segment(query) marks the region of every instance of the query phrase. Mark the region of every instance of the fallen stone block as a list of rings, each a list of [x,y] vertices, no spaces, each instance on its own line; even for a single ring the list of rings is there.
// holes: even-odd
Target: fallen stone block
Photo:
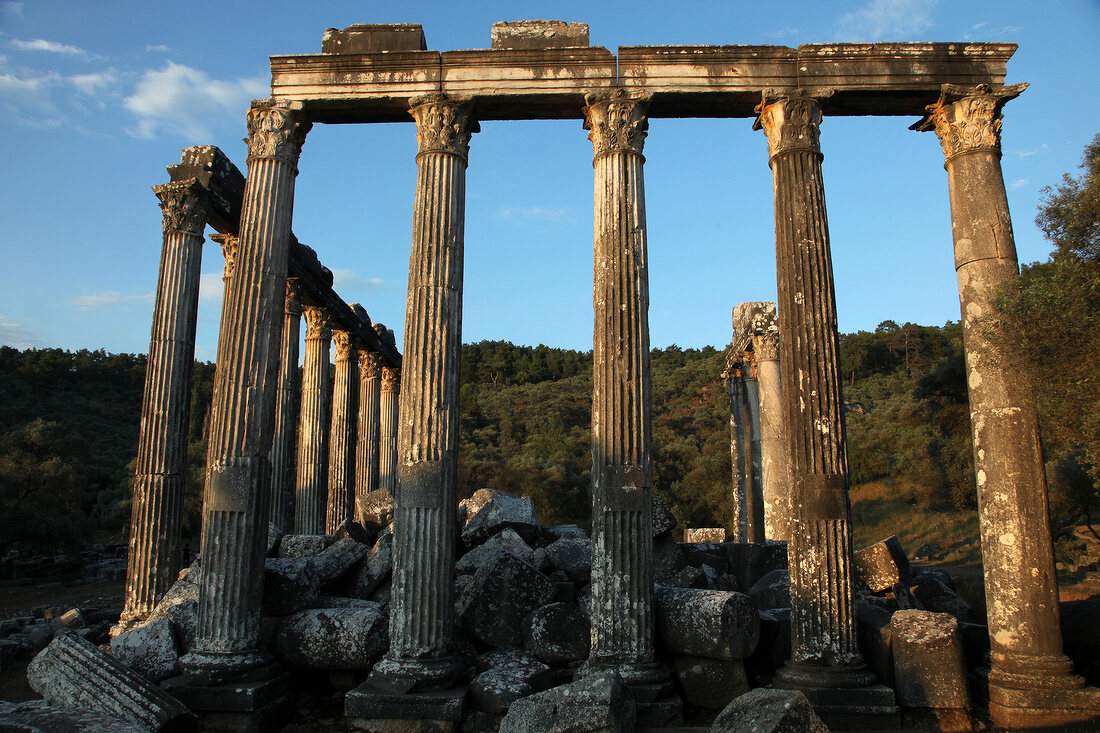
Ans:
[[[273,557],[277,552],[282,539],[285,533],[276,524],[268,522],[266,541],[266,557]]]
[[[764,577],[776,570],[788,570],[787,542],[769,541],[765,543],[740,543],[728,542],[723,545],[728,559],[730,571],[736,575],[739,587],[743,589],[749,589]]]
[[[353,597],[368,599],[392,575],[393,561],[393,532],[387,529],[383,531],[360,563],[358,571],[343,589],[344,594]]]
[[[520,497],[502,493],[491,498],[467,523],[462,531],[462,539],[466,546],[472,549],[506,528],[512,529],[530,545],[539,539],[541,532],[541,525],[536,514],[533,500],[528,497]]]
[[[518,699],[546,689],[551,685],[550,667],[536,660],[517,656],[516,658],[494,666],[478,675],[471,682],[469,688],[471,702],[474,708],[489,713],[502,713]]]
[[[315,535],[287,534],[282,537],[275,556],[279,558],[300,558],[311,557],[318,554],[328,546],[329,538],[325,535]]]
[[[59,619],[63,627],[67,629],[75,629],[87,626],[88,624],[81,609],[77,608],[73,608],[61,615]]]
[[[602,672],[581,679],[570,684],[559,686],[515,701],[501,721],[499,733],[580,733],[588,731],[607,733],[628,733],[634,730],[636,717],[635,702],[616,672]]]
[[[791,606],[789,586],[789,572],[785,569],[778,569],[770,572],[758,580],[748,591],[748,595],[759,609],[787,608]]]
[[[588,539],[588,533],[576,524],[564,524],[544,527],[543,532],[548,544],[559,539],[570,538]]]
[[[266,615],[281,616],[292,614],[315,605],[321,594],[320,579],[311,562],[309,557],[267,558],[265,565],[263,610]]]
[[[961,621],[972,621],[976,617],[972,607],[968,601],[956,593],[946,584],[937,578],[926,575],[917,578],[915,582],[909,586],[909,591],[927,611],[950,614]]]
[[[187,653],[192,649],[197,633],[198,611],[198,602],[194,600],[189,600],[169,607],[167,619],[171,621],[177,644],[181,655]]]
[[[724,543],[726,539],[726,532],[725,528],[685,528],[684,533],[684,543]]]
[[[891,624],[895,685],[898,704],[904,707],[935,711],[934,716],[943,722],[952,721],[942,730],[970,730],[969,719],[964,711],[969,707],[968,689],[957,618],[949,614],[912,610],[901,610],[892,615]]]
[[[589,47],[589,24],[573,22],[540,20],[522,21],[498,22],[493,24],[491,32],[491,49],[513,49],[536,50],[554,48]]]
[[[680,655],[673,658],[673,670],[687,703],[712,710],[722,710],[736,697],[750,690],[743,660],[719,660],[702,657]]]
[[[679,544],[672,539],[671,535],[664,533],[654,539],[653,557],[654,583],[662,585],[672,585],[681,570],[688,566],[687,556]]]
[[[374,522],[369,522],[368,526],[349,518],[344,520],[336,529],[333,535],[334,541],[338,542],[343,539],[348,538],[353,539],[369,548],[373,545],[380,530],[380,526]]]
[[[484,488],[476,491],[468,498],[460,501],[458,505],[458,520],[461,527],[465,526],[492,498],[503,495],[514,496],[505,492],[491,489]]]
[[[147,727],[130,723],[119,718],[88,709],[53,706],[42,700],[14,703],[0,700],[0,731],[11,731],[15,733],[147,733]]]
[[[287,617],[279,626],[273,641],[272,650],[278,660],[290,666],[327,670],[369,670],[381,657],[388,647],[388,625],[385,617],[376,607],[360,608],[331,608],[306,610]]]
[[[708,586],[707,574],[700,568],[689,565],[683,568],[664,585],[671,587],[701,589],[706,589]]]
[[[588,583],[590,578],[592,553],[590,540],[583,538],[564,538],[554,541],[545,548],[546,556],[556,569],[563,571],[576,585],[583,585]]]
[[[169,589],[146,618],[146,622],[152,622],[169,617],[172,608],[183,603],[198,601],[200,586],[200,570],[197,560],[192,566],[180,572],[180,577]]]
[[[375,522],[384,527],[392,523],[394,514],[394,500],[392,494],[386,489],[377,489],[368,494],[359,504],[363,520]]]
[[[571,603],[556,602],[541,606],[531,613],[524,635],[524,648],[540,660],[550,665],[559,666],[581,661],[588,657],[590,644],[590,625],[587,617]]]
[[[872,593],[880,593],[908,580],[910,576],[910,566],[909,561],[896,536],[892,536],[854,553],[854,561],[857,578],[863,581],[870,589]]]
[[[28,664],[27,677],[30,686],[53,706],[85,708],[112,716],[153,731],[189,731],[197,729],[198,720],[183,704],[140,675],[87,641],[69,633],[58,637]]]
[[[700,542],[696,543],[678,543],[684,553],[689,564],[695,567],[711,566],[714,570],[722,573],[730,571],[730,564],[725,545],[711,542]]]
[[[677,654],[718,659],[743,659],[751,654],[758,643],[760,632],[760,620],[757,609],[746,595],[734,592],[688,589],[657,586],[655,590],[657,636],[666,647]]]
[[[345,538],[337,541],[309,560],[317,575],[321,590],[326,590],[332,587],[347,573],[369,553],[372,548],[352,538]]]
[[[523,621],[530,612],[550,602],[555,592],[553,583],[531,565],[506,549],[499,549],[495,555],[481,565],[459,599],[456,610],[456,623],[473,637],[490,646],[516,646],[521,642],[524,629]]]
[[[709,733],[744,733],[748,731],[755,733],[829,733],[829,729],[814,711],[807,698],[801,692],[789,690],[757,688],[736,698],[716,716]]]
[[[159,682],[176,674],[179,657],[179,652],[170,619],[162,619],[136,628],[116,636],[110,640],[111,653],[117,659],[152,681]]]
[[[790,608],[761,610],[759,613],[760,625],[760,638],[756,648],[746,660],[747,667],[759,673],[770,675],[782,667],[791,656],[791,631]]]
[[[371,608],[382,612],[381,604],[374,601],[351,597],[328,595],[322,595],[319,599],[316,607],[320,609],[341,608]]]
[[[455,572],[459,574],[474,574],[482,563],[493,555],[499,548],[506,548],[524,560],[534,564],[534,551],[513,529],[507,528],[466,553],[456,561]]]
[[[859,649],[869,669],[875,673],[881,683],[891,687],[894,687],[894,674],[892,649],[891,612],[863,600],[857,600],[855,604]]]
[[[651,496],[652,520],[652,532],[654,539],[669,532],[676,526],[677,522],[666,500],[658,493],[652,491]]]

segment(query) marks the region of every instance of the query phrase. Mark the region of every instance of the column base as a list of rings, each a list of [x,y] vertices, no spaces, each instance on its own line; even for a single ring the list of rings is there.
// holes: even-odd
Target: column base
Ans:
[[[863,665],[844,667],[800,664],[789,662],[775,674],[773,688],[800,690],[805,695],[820,718],[832,729],[860,729],[895,730],[901,728],[900,711],[891,688],[878,683],[876,676]]]
[[[451,657],[420,659],[396,659],[386,656],[373,667],[368,679],[368,684],[377,690],[401,694],[447,690],[453,687],[463,668],[456,657]]]
[[[285,694],[289,675],[281,674],[269,680],[215,685],[198,685],[189,683],[184,676],[173,677],[161,683],[161,687],[199,715],[203,732],[264,733],[282,728],[294,709],[293,699]]]
[[[366,731],[414,730],[419,731],[442,731],[456,730],[464,715],[467,687],[461,687],[443,690],[403,693],[378,688],[369,680],[345,694],[344,714],[353,728]],[[419,720],[414,729],[409,723],[393,722]]]
[[[237,682],[254,682],[271,680],[279,675],[281,670],[268,653],[256,650],[239,652],[211,652],[193,651],[181,657],[180,662],[183,672],[183,676],[189,685],[208,687]]]
[[[1008,672],[1002,667],[978,671],[982,678],[979,693],[987,693],[991,720],[995,725],[1015,730],[1039,729],[1080,725],[1087,729],[1100,728],[1100,689],[1086,686],[1082,678],[1071,673],[1073,663],[1067,658],[1060,658],[1041,665],[1046,668],[1046,675],[1031,669],[1026,672]]]

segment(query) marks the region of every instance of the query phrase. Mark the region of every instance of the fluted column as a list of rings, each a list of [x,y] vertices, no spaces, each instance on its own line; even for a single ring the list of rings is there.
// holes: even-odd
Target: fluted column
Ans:
[[[256,650],[259,635],[269,498],[264,490],[274,424],[290,233],[297,159],[310,123],[302,118],[299,106],[278,105],[266,100],[253,103],[248,115],[249,144],[248,171],[243,201],[237,262],[224,307],[231,314],[220,342],[213,402],[203,514],[202,569],[196,639],[192,651],[181,660],[186,675],[194,682],[215,683],[267,662],[270,657]]]
[[[379,470],[378,487],[394,494],[397,484],[398,458],[398,426],[401,384],[401,369],[384,365],[381,370],[380,399],[380,407]]]
[[[402,692],[450,687],[461,668],[452,650],[454,618],[453,582],[457,460],[465,191],[465,174],[470,136],[477,128],[466,107],[444,97],[435,95],[414,100],[410,111],[415,120],[418,146],[417,178],[405,328],[403,369],[416,377],[406,385],[399,405],[397,489],[395,493],[394,562],[388,652],[370,676],[376,686]],[[387,392],[387,373],[395,370],[383,369],[383,401]]]
[[[773,540],[786,540],[788,519],[790,508],[786,477],[786,462],[784,458],[782,400],[779,360],[778,322],[776,318],[774,304],[770,304],[770,313],[754,323],[753,346],[756,363],[759,394],[760,444],[762,493],[764,516],[765,538]]]
[[[285,532],[291,531],[295,476],[295,454],[299,395],[300,385],[298,379],[300,328],[302,312],[300,281],[296,278],[288,278],[287,282],[280,356],[280,364],[275,429],[270,457],[272,466],[271,479],[271,506],[270,521]]]
[[[928,115],[913,128],[935,131],[944,149],[948,177],[954,245],[966,356],[990,642],[990,710],[997,725],[1014,728],[1100,718],[1100,693],[1072,674],[1072,662],[1063,654],[1058,589],[1052,549],[1046,481],[1034,401],[1021,379],[1001,364],[981,320],[991,314],[997,286],[1018,276],[1018,264],[1000,161],[1001,108],[1025,89],[1026,83],[1001,87],[944,85],[940,100],[928,108]]]
[[[742,372],[744,391],[744,428],[745,434],[746,504],[748,524],[747,541],[751,543],[764,543],[764,508],[761,458],[760,395],[757,376],[757,367],[754,351],[745,351]]]
[[[647,245],[642,151],[648,125],[645,101],[616,92],[586,96],[585,125],[594,148],[594,267],[593,290],[594,322],[592,434],[592,597],[591,652],[585,670],[615,669],[629,683],[650,683],[668,676],[655,661],[651,499],[651,394],[649,358]]]
[[[137,463],[134,480],[125,605],[119,630],[146,617],[175,579],[179,568],[180,519],[189,427],[190,383],[193,365],[203,234],[210,208],[209,193],[193,179],[185,182],[173,182],[153,188],[163,213],[163,244],[143,396]]]
[[[876,677],[867,670],[857,646],[853,606],[852,557],[847,458],[837,355],[839,350],[834,289],[819,142],[820,108],[814,98],[785,97],[761,103],[756,128],[766,131],[774,191],[779,328],[784,335],[780,345],[787,455],[790,465],[792,514],[788,548],[791,592],[792,657],[776,678],[781,684],[803,688],[857,687],[874,683]]]
[[[364,517],[362,505],[368,494],[377,489],[379,485],[379,464],[381,356],[377,353],[362,348],[359,352],[359,410],[356,452],[355,489],[355,511],[354,518],[358,521],[362,521]]]
[[[744,543],[749,541],[749,508],[748,497],[749,489],[748,472],[746,468],[746,445],[744,381],[742,377],[743,364],[741,360],[741,354],[737,354],[730,363],[724,376],[730,407],[730,447],[733,482],[732,483],[733,525],[732,542]]]
[[[358,351],[350,332],[336,330],[333,334],[333,340],[336,346],[335,361],[335,371],[329,437],[329,450],[326,533],[333,534],[345,520],[351,518],[353,512],[354,486],[356,412],[358,392]]]
[[[327,419],[329,356],[332,337],[331,316],[326,309],[314,306],[305,306],[304,313],[307,325],[300,403],[295,492],[294,532],[298,534],[322,534],[324,530],[326,505],[327,443],[329,423]]]

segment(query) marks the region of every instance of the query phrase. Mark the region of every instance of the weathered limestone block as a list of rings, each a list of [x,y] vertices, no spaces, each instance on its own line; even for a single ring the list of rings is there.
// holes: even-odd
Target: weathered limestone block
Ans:
[[[801,692],[789,690],[757,688],[734,699],[714,720],[710,733],[742,733],[749,730],[755,733],[828,733],[829,729],[815,713],[808,700]]]
[[[177,700],[143,677],[85,640],[70,634],[56,637],[48,647],[31,661],[26,671],[29,685],[53,706],[85,708],[120,718],[128,723],[141,726],[153,731],[185,731],[197,729],[197,718]]]
[[[705,589],[708,587],[707,577],[704,571],[700,568],[689,565],[683,568],[664,585],[671,587],[682,588]]]
[[[369,608],[377,610],[384,615],[381,604],[374,601],[359,598],[331,595],[323,595],[319,598],[317,608],[326,609],[357,608]]]
[[[910,574],[909,561],[896,536],[892,536],[854,553],[854,561],[858,577],[875,593],[886,591],[895,585],[907,581]]]
[[[343,29],[327,28],[322,38],[322,54],[355,54],[378,53],[386,51],[426,51],[426,43],[421,24],[354,24]]]
[[[494,666],[474,678],[471,682],[469,688],[471,703],[476,709],[490,713],[502,713],[516,700],[547,689],[551,684],[550,668],[539,661],[524,657],[518,656],[514,659]]]
[[[73,608],[61,615],[59,618],[63,627],[67,629],[77,629],[88,625],[81,608]]]
[[[609,733],[627,733],[634,730],[636,715],[635,703],[618,674],[610,670],[518,700],[509,708],[500,725],[499,733],[580,733],[588,731],[597,731]]]
[[[967,600],[956,593],[944,583],[936,578],[928,576],[918,577],[915,583],[909,585],[909,591],[920,603],[926,610],[939,613],[947,613],[962,621],[969,621],[975,618],[973,609]]]
[[[458,507],[458,521],[463,528],[492,498],[502,495],[511,495],[498,490],[484,488],[476,491],[468,498],[459,502]]]
[[[728,554],[723,543],[705,542],[707,543],[679,543],[689,564],[696,567],[707,565],[720,572],[728,572],[730,568]]]
[[[381,657],[388,647],[388,627],[384,615],[375,607],[309,609],[283,619],[274,640],[273,652],[280,661],[291,666],[330,670],[369,670]]]
[[[320,553],[310,559],[310,564],[318,576],[320,589],[327,590],[332,587],[370,552],[371,548],[355,539],[349,537],[338,541],[328,547]]]
[[[906,707],[934,709],[943,708],[964,709],[969,707],[966,676],[957,619],[948,614],[911,610],[901,610],[893,614],[891,622],[893,657],[898,704]]]
[[[327,536],[321,535],[287,534],[282,537],[275,557],[284,558],[295,558],[310,557],[318,554],[328,546],[329,540]]]
[[[535,559],[535,552],[513,529],[507,528],[463,555],[455,564],[455,571],[459,574],[474,574],[482,563],[492,557],[499,549],[504,548],[508,549],[519,557],[537,567]]]
[[[750,687],[746,674],[743,660],[719,660],[695,656],[675,656],[673,662],[673,669],[684,695],[685,701],[692,705],[715,710],[722,710],[736,697],[749,691]]]
[[[576,524],[564,524],[545,527],[543,531],[544,537],[549,544],[559,539],[570,538],[588,539],[588,533]]]
[[[368,522],[369,526],[353,519],[347,519],[338,526],[333,534],[334,541],[338,541],[342,539],[349,538],[353,539],[370,548],[376,540],[380,526],[374,522]]]
[[[313,567],[310,558],[295,557],[297,558],[268,558],[265,564],[263,609],[267,615],[280,616],[292,614],[315,605],[321,594],[320,578]]]
[[[856,604],[857,633],[861,652],[868,666],[883,684],[893,687],[894,676],[891,623],[892,611],[860,599]]]
[[[493,557],[482,564],[459,600],[456,610],[456,620],[459,626],[476,639],[491,646],[514,646],[521,642],[524,631],[523,622],[527,614],[553,599],[554,585],[534,567],[506,549],[502,549]]]
[[[363,520],[376,522],[384,526],[388,525],[392,522],[394,513],[394,500],[390,491],[383,488],[372,492],[360,503]]]
[[[723,544],[729,563],[730,571],[736,574],[740,588],[750,588],[763,577],[774,570],[788,568],[788,546],[786,542],[769,542],[765,544],[731,542]]]
[[[531,50],[555,48],[582,47],[589,47],[589,24],[549,20],[524,20],[526,21],[498,22],[493,24],[491,34],[491,48],[495,50],[504,49],[516,49]]]
[[[740,593],[676,588],[657,586],[655,592],[657,611],[657,634],[666,647],[679,654],[720,659],[743,659],[751,654],[759,641],[760,623],[757,609],[746,595]]]
[[[179,650],[181,654],[190,651],[194,644],[197,632],[198,614],[198,601],[194,599],[175,604],[168,609],[167,617],[171,622]]]
[[[666,500],[654,491],[651,495],[652,525],[652,533],[655,538],[670,531],[676,526],[677,522]]]
[[[556,602],[542,606],[531,613],[525,630],[523,642],[524,648],[543,662],[552,665],[563,665],[581,661],[588,657],[590,641],[590,626],[587,617],[571,603]]]
[[[578,585],[583,585],[589,582],[592,556],[591,541],[585,538],[562,538],[551,543],[545,549],[547,558],[555,568],[566,573],[572,581]]]
[[[654,583],[664,585],[672,585],[678,573],[688,565],[687,556],[679,544],[672,539],[671,535],[665,533],[655,539],[652,553]]]
[[[166,618],[136,628],[112,638],[110,644],[112,656],[154,682],[159,682],[177,673],[179,653],[171,622]]]
[[[374,545],[365,556],[353,581],[349,582],[345,590],[347,595],[358,598],[369,598],[391,575],[393,567],[393,533],[385,530],[379,537]]]
[[[750,589],[748,594],[757,607],[763,609],[786,608],[791,607],[789,571],[777,569],[768,573],[757,581]]]
[[[541,532],[541,524],[538,519],[532,498],[520,497],[503,493],[490,499],[467,523],[462,532],[462,537],[467,547],[472,548],[506,528],[511,528],[527,542],[532,543],[537,541]]]
[[[271,557],[275,556],[285,532],[280,527],[269,521],[266,540],[266,557]]]
[[[685,528],[684,533],[684,543],[723,543],[726,539],[726,532],[725,528]]]
[[[0,730],[24,733],[145,733],[149,730],[146,726],[130,723],[119,718],[100,712],[81,708],[53,706],[42,700],[34,700],[17,703],[0,701]]]

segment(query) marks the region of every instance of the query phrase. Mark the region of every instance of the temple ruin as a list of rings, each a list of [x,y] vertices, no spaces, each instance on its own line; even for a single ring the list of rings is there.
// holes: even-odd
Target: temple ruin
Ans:
[[[996,725],[1014,729],[1100,719],[1100,691],[1086,687],[1064,655],[1042,459],[1031,399],[992,355],[974,323],[989,307],[992,287],[1019,272],[1000,164],[1001,111],[1027,84],[1004,85],[1006,65],[1017,46],[1005,43],[850,43],[767,46],[589,46],[586,25],[535,21],[494,25],[490,49],[431,51],[419,25],[358,25],[325,31],[321,54],[271,56],[272,95],[248,109],[247,177],[214,147],[188,148],[157,193],[165,219],[135,483],[126,604],[117,639],[172,616],[174,593],[194,602],[193,630],[172,677],[143,694],[176,720],[181,702],[209,729],[275,730],[285,720],[288,658],[326,670],[356,670],[343,712],[360,730],[558,730],[581,715],[595,731],[683,725],[684,703],[723,710],[713,730],[733,730],[750,704],[804,718],[801,729],[897,729],[913,710],[932,710],[940,730],[968,724],[969,697],[955,619],[921,610],[899,611],[874,628],[893,630],[893,657],[868,640],[856,593],[890,588],[906,572],[886,544],[854,555],[835,302],[819,134],[827,116],[886,115],[919,119],[911,129],[935,132],[945,156],[968,371],[988,608],[989,668],[971,683]],[[479,120],[578,119],[593,145],[594,206],[592,528],[541,527],[523,498],[480,492],[458,508],[456,495],[465,177]],[[777,301],[738,305],[728,369],[737,525],[728,543],[675,543],[668,533],[675,521],[653,496],[644,148],[650,118],[747,117],[762,134],[774,180]],[[404,345],[399,354],[390,331],[333,292],[331,275],[291,231],[297,160],[316,125],[408,121],[419,143]],[[209,225],[225,251],[225,292],[209,438],[200,564],[177,582],[182,471],[203,233]],[[758,607],[747,591],[789,567],[788,613]],[[318,624],[352,629],[318,650],[289,608],[327,614]],[[66,670],[93,666],[92,651],[72,642],[51,652]],[[749,690],[744,664],[754,655],[771,660],[770,689]],[[360,594],[353,600],[332,590],[349,571]],[[392,585],[383,605],[368,601],[392,566]],[[296,380],[302,317],[306,318],[303,380]],[[139,684],[101,665],[122,690]],[[912,692],[935,684],[942,694],[930,700]],[[327,394],[331,349],[336,371],[332,396]],[[261,620],[284,619],[273,636]],[[924,679],[941,666],[955,677]]]

